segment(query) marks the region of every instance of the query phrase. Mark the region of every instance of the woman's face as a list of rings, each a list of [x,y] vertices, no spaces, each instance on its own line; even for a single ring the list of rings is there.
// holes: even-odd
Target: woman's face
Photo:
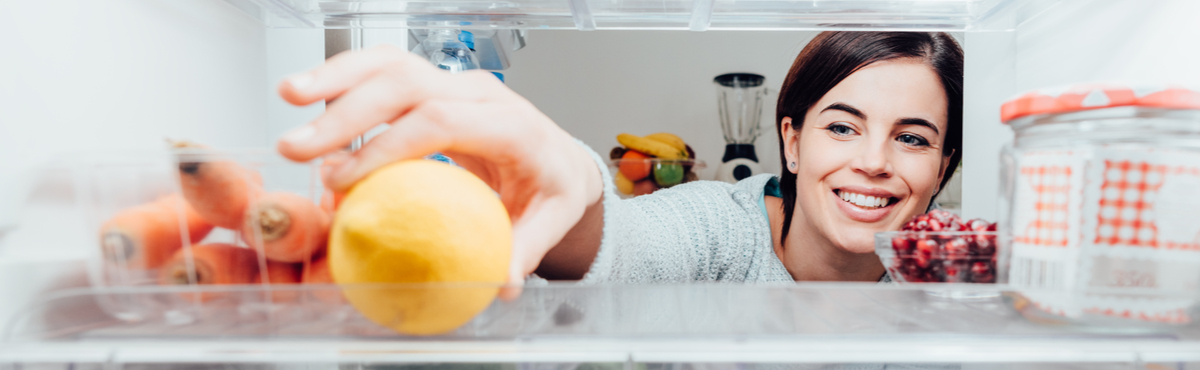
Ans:
[[[822,97],[806,114],[802,126],[794,130],[787,117],[782,127],[787,159],[797,165],[784,169],[797,174],[797,211],[793,217],[809,235],[826,237],[833,245],[854,253],[873,252],[873,237],[876,232],[894,230],[926,209],[942,178],[949,158],[942,155],[947,123],[948,102],[938,77],[928,65],[917,59],[896,59],[871,64],[850,75]]]

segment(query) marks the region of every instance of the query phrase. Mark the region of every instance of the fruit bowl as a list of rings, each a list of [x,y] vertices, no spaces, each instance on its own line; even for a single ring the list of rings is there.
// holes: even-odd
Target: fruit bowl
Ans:
[[[997,231],[897,231],[876,233],[875,238],[875,250],[892,280],[901,283],[964,283],[993,284],[999,282]]]

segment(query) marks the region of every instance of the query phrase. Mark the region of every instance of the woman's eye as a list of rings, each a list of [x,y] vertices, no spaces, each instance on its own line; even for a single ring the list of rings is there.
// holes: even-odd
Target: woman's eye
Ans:
[[[929,146],[929,142],[922,137],[916,135],[910,134],[901,134],[896,140],[905,144],[915,146],[919,146],[923,147],[925,146]]]
[[[826,127],[826,129],[836,135],[840,136],[844,136],[854,134],[855,132],[852,128],[844,124],[838,123],[833,123]]]

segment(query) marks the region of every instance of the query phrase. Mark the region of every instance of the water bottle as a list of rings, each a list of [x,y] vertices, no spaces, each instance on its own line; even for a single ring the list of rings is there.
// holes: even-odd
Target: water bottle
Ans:
[[[422,43],[422,47],[429,55],[429,59],[436,67],[455,73],[473,69],[479,69],[479,64],[477,59],[470,47],[460,39],[460,31],[451,29],[435,29],[430,31],[428,36]]]

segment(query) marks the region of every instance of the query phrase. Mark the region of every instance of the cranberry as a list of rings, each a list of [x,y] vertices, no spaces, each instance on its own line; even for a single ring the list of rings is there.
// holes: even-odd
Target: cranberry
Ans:
[[[970,252],[970,247],[968,243],[962,237],[957,237],[945,244],[946,251],[952,255],[964,256]]]
[[[959,232],[968,230],[966,225],[965,225],[961,222],[957,220],[955,220],[945,229],[948,231]]]
[[[892,239],[892,246],[894,250],[898,253],[903,254],[911,253],[915,243],[910,239],[906,237],[900,236]]]
[[[971,274],[976,277],[991,275],[992,271],[990,263],[986,262],[974,262],[971,267]]]
[[[936,251],[940,246],[938,242],[932,239],[923,239],[917,242],[917,249],[920,253],[925,255],[929,255]]]
[[[968,228],[972,231],[987,231],[987,229],[990,224],[982,219],[975,219],[968,222]]]
[[[928,221],[928,229],[931,231],[942,231],[944,227],[944,223],[939,220],[935,219],[932,219]]]
[[[956,260],[950,263],[945,269],[947,278],[946,282],[969,282],[970,272],[970,261]]]
[[[944,210],[938,209],[930,210],[929,214],[932,218],[937,220],[944,225],[949,223],[954,220],[958,218],[955,214]]]
[[[917,220],[915,226],[914,224],[913,230],[917,230],[924,231],[929,230],[929,221],[927,220]]]
[[[939,259],[934,260],[929,264],[926,276],[928,281],[937,282],[943,282],[947,281],[946,266],[947,261]]]
[[[991,232],[995,232],[997,227],[996,224],[997,223],[992,223],[990,224],[989,224],[986,230],[986,231]]]

